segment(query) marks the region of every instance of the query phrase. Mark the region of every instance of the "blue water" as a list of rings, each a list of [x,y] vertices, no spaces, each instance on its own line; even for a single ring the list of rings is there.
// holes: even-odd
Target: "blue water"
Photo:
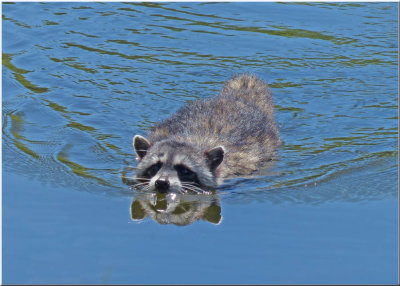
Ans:
[[[398,277],[398,3],[81,3],[2,3],[2,40],[2,150],[3,284],[126,283],[262,283],[266,284],[355,283],[397,283]],[[279,161],[255,177],[229,180],[213,195],[157,197],[132,190],[126,182],[133,174],[136,163],[132,145],[132,135],[145,133],[153,124],[169,116],[187,101],[216,95],[227,79],[238,72],[253,72],[268,82],[273,93],[277,120],[284,144],[279,151]],[[139,204],[146,204],[164,215],[156,217],[151,210],[142,210]],[[175,204],[178,215],[174,216],[167,208]],[[183,207],[192,211],[185,219],[181,213]]]

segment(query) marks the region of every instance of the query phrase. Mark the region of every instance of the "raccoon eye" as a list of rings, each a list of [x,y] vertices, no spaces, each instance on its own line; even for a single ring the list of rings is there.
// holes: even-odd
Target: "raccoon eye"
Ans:
[[[162,165],[162,164],[163,163],[159,162],[155,164],[154,164],[148,168],[146,170],[144,173],[145,176],[150,178],[157,174],[157,172],[161,169]]]
[[[183,165],[176,165],[175,167],[176,171],[179,171],[177,172],[183,175],[190,175],[188,174],[193,173],[192,171]]]
[[[181,179],[182,180],[187,180],[192,181],[196,178],[196,174],[190,170],[190,169],[183,165],[177,165],[176,164],[175,169],[178,173],[178,175]]]

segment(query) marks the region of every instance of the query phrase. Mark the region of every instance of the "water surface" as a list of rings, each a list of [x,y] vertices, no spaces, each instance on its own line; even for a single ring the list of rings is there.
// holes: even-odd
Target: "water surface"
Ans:
[[[397,3],[30,3],[2,3],[2,64],[3,283],[295,283],[395,283],[398,276],[398,205],[398,26]],[[239,72],[252,72],[268,82],[273,93],[278,124],[284,144],[279,151],[279,160],[270,168],[251,178],[228,180],[214,196],[155,196],[137,193],[124,183],[123,177],[131,176],[136,163],[131,141],[134,134],[144,135],[154,123],[166,118],[188,101],[217,95],[225,80]]]

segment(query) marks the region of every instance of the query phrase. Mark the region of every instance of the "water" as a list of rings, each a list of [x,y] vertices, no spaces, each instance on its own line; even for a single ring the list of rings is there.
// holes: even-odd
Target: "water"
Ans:
[[[154,283],[398,283],[398,36],[397,3],[109,3],[3,3],[2,135],[3,201],[3,283]],[[144,134],[154,123],[166,118],[188,101],[217,94],[225,80],[239,72],[253,72],[270,84],[276,106],[276,116],[284,143],[279,152],[279,161],[256,177],[227,181],[214,196],[153,196],[132,191],[122,178],[131,176],[136,163],[131,141],[134,134]],[[155,217],[154,209],[168,211]],[[167,207],[176,207],[174,216]]]

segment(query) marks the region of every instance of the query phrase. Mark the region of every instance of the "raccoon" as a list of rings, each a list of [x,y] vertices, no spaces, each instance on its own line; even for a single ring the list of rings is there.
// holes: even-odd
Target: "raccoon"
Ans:
[[[181,107],[174,115],[155,126],[150,132],[147,139],[139,135],[134,136],[133,145],[139,161],[135,178],[144,189],[161,193],[174,192],[200,192],[214,189],[223,182],[224,178],[251,174],[258,170],[267,162],[273,160],[276,156],[276,150],[281,143],[277,126],[274,119],[274,111],[271,93],[267,84],[253,74],[242,74],[233,77],[225,83],[220,93],[212,98],[195,100]]]

